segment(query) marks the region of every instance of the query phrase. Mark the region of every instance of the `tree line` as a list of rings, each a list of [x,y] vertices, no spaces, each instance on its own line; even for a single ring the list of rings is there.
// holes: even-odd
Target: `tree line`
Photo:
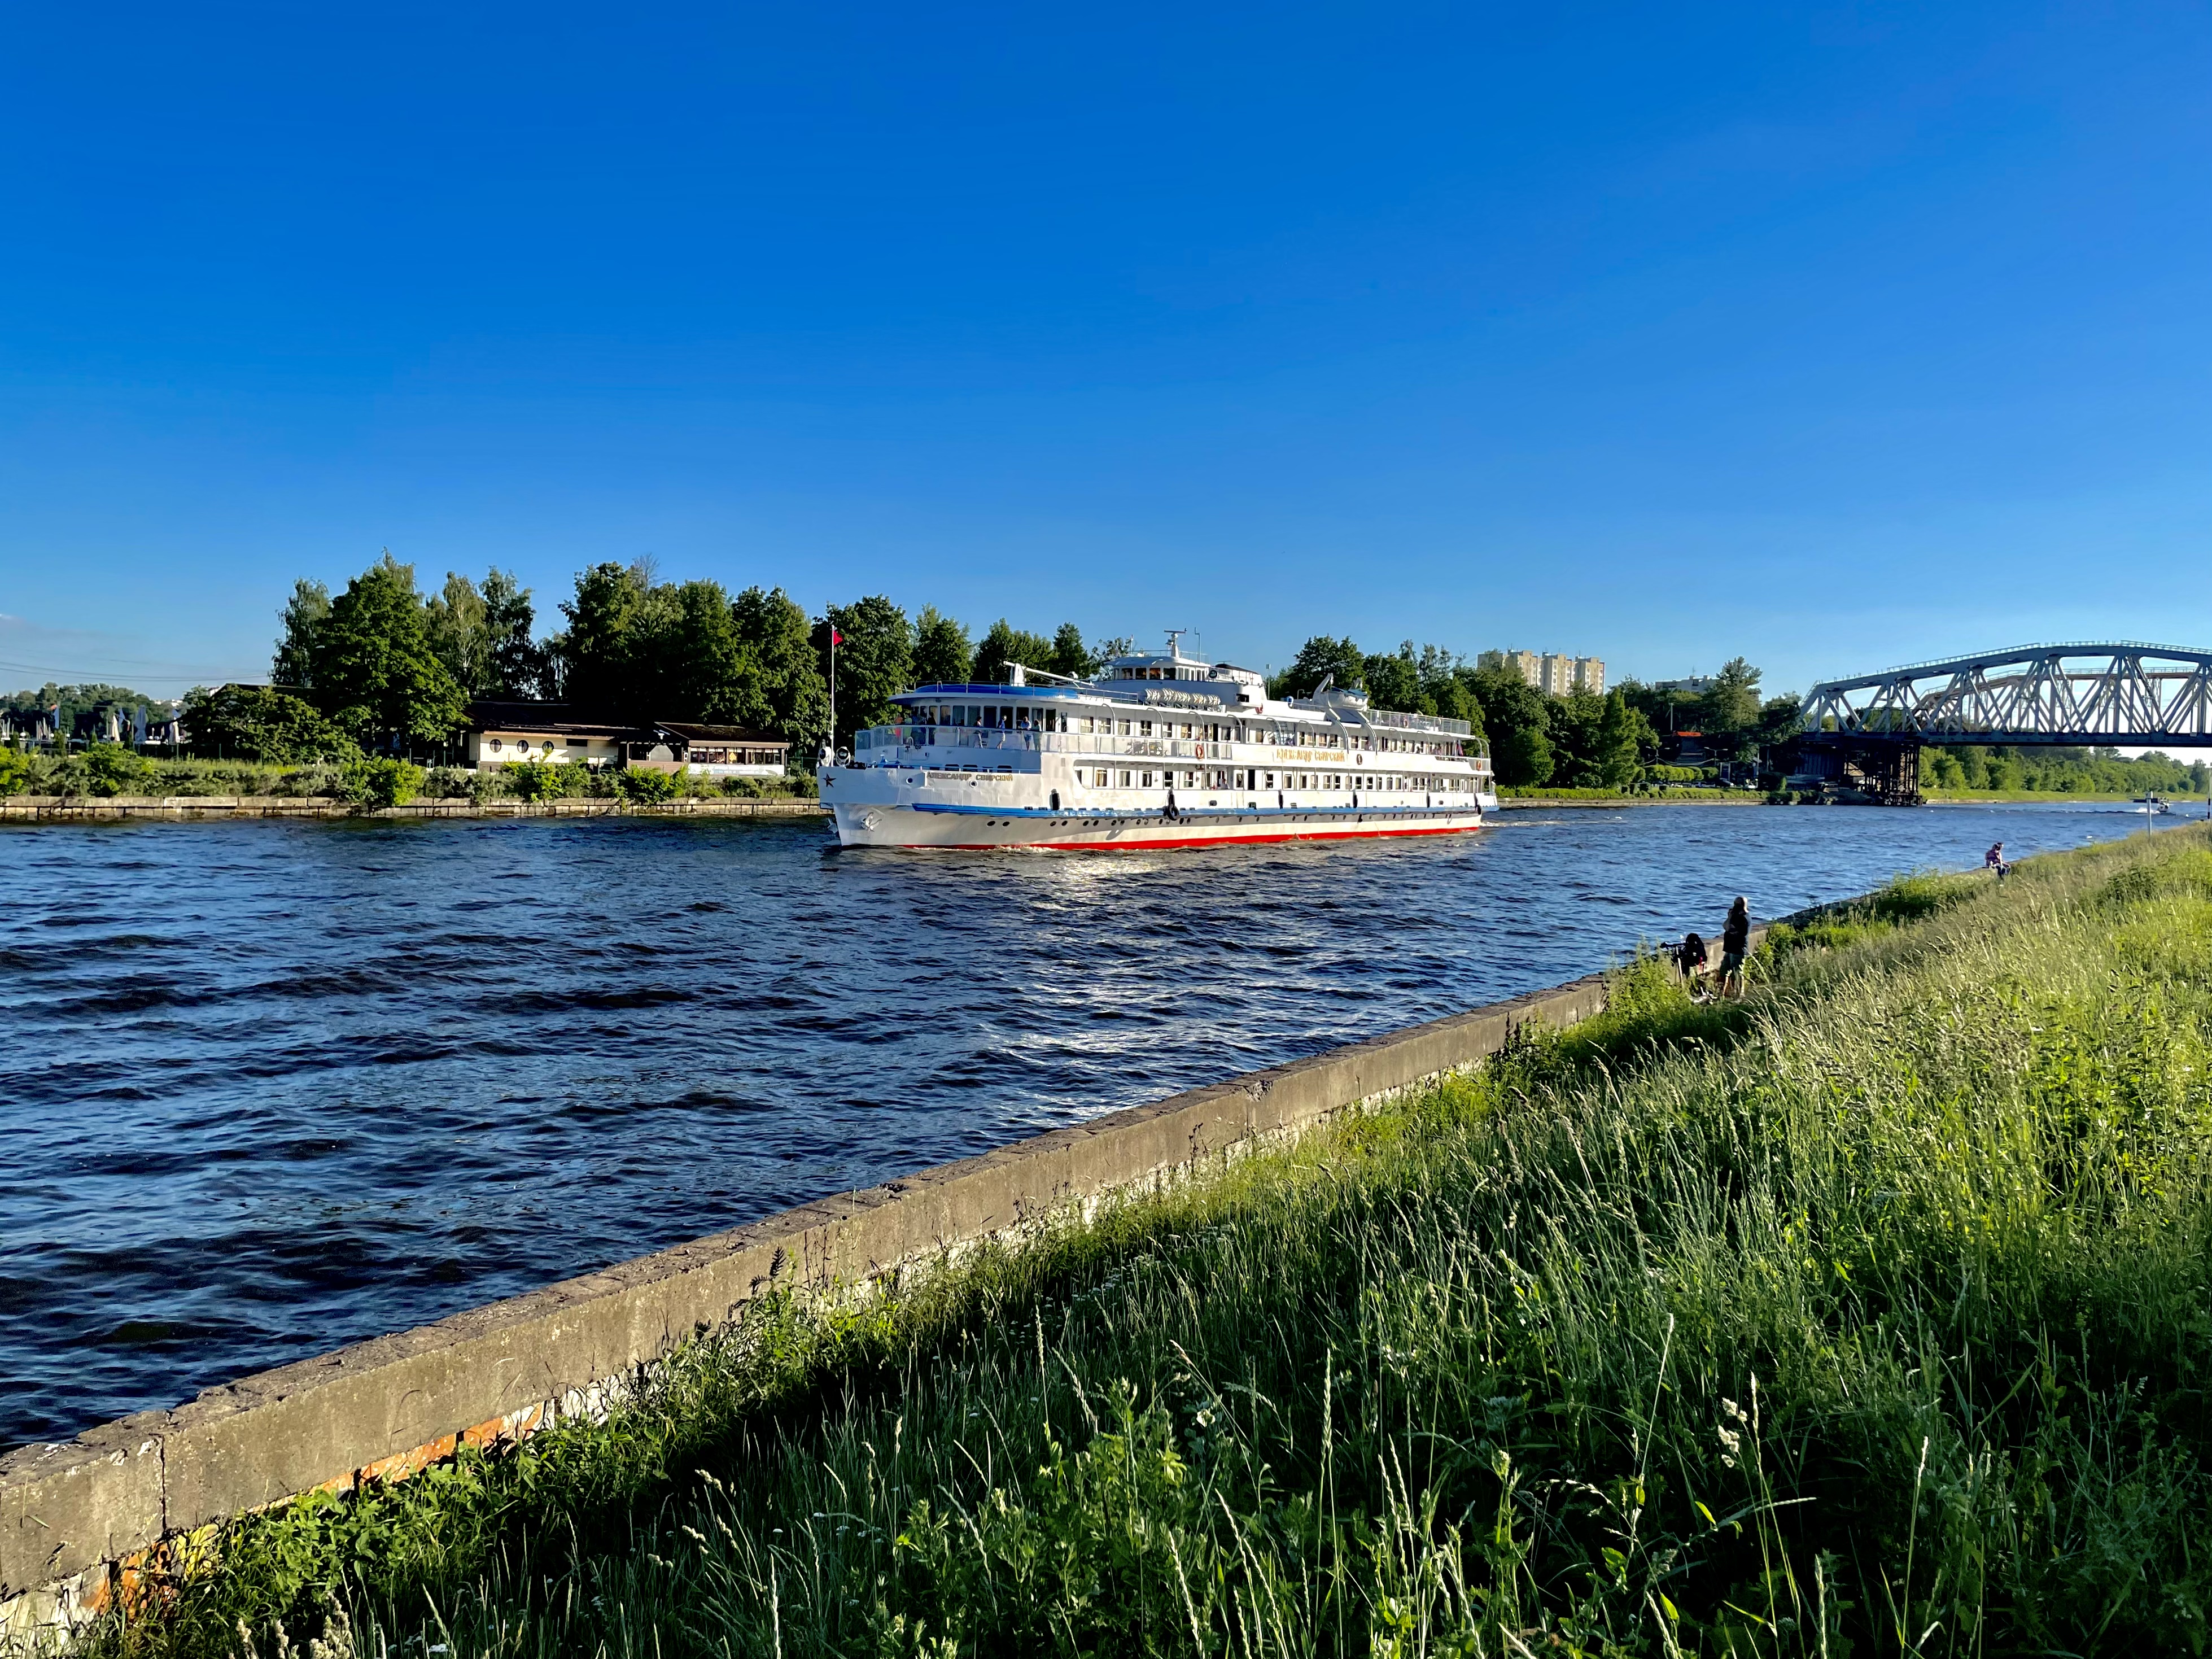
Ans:
[[[186,698],[185,725],[205,753],[287,762],[341,760],[362,752],[422,752],[447,743],[474,701],[563,701],[592,714],[641,723],[655,720],[733,725],[783,738],[805,764],[823,743],[889,720],[891,696],[918,684],[1004,680],[1007,662],[1072,677],[1085,677],[1130,644],[1126,638],[1088,641],[1072,622],[1048,636],[1017,629],[1002,618],[975,640],[965,625],[926,605],[913,618],[886,597],[867,596],[812,616],[780,586],[731,592],[713,580],[663,580],[651,561],[599,563],[579,574],[552,631],[540,635],[532,592],[495,567],[481,581],[452,572],[434,595],[420,592],[413,567],[386,554],[335,595],[320,581],[301,579],[282,610],[269,686],[201,689]]]
[[[918,684],[1003,683],[1010,665],[1079,679],[1131,647],[1127,637],[1089,639],[1072,621],[1045,635],[998,620],[975,638],[965,624],[927,605],[912,617],[884,595],[867,596],[811,615],[780,586],[732,592],[713,580],[663,580],[651,561],[599,563],[580,573],[551,631],[541,634],[532,592],[495,567],[480,580],[452,572],[434,594],[420,591],[414,568],[386,553],[335,594],[321,581],[301,579],[283,607],[268,687],[202,688],[185,698],[185,723],[201,754],[285,763],[346,760],[365,753],[428,753],[448,743],[472,701],[546,699],[633,722],[664,720],[736,725],[783,738],[803,764],[833,732],[840,742],[890,717],[890,697]],[[1364,690],[1376,708],[1461,718],[1490,740],[1501,782],[1601,787],[1632,786],[1659,757],[1658,696],[1630,682],[1607,696],[1547,696],[1511,673],[1472,667],[1465,657],[1433,644],[1369,654],[1348,638],[1313,637],[1269,686],[1274,696],[1309,696],[1324,684]],[[1677,700],[1677,716],[1695,708],[1712,754],[1748,753],[1796,711],[1795,699],[1759,700],[1759,671],[1737,659],[1701,699]],[[110,702],[136,695],[99,687]],[[834,707],[830,641],[836,635]]]
[[[713,580],[663,580],[651,561],[599,563],[579,574],[554,629],[541,635],[532,592],[495,567],[480,580],[452,572],[434,594],[420,592],[413,568],[386,553],[337,592],[303,578],[283,607],[269,686],[199,689],[185,698],[185,721],[198,753],[285,763],[346,760],[365,753],[426,753],[448,742],[473,701],[549,699],[617,719],[730,724],[781,737],[804,765],[833,732],[839,742],[891,716],[890,697],[919,684],[1003,683],[1009,664],[1079,679],[1131,647],[1127,638],[1087,638],[1073,622],[1040,634],[998,620],[981,634],[927,604],[912,616],[880,594],[810,613],[780,586],[731,592]],[[1546,695],[1513,672],[1432,644],[1370,653],[1348,637],[1313,636],[1268,684],[1272,696],[1308,697],[1326,685],[1364,691],[1375,708],[1462,719],[1487,741],[1502,784],[1626,788],[1641,781],[1671,753],[1670,733],[1695,732],[1708,760],[1751,762],[1795,731],[1800,699],[1762,694],[1760,670],[1738,656],[1693,692],[1625,680],[1605,694]],[[2130,763],[2106,751],[1923,750],[1924,785],[2104,792],[2202,788],[2203,770],[2159,757]],[[49,687],[0,699],[0,710],[64,708],[64,732],[85,737],[109,710],[150,701],[125,687]],[[837,635],[834,707],[830,682],[832,631]]]
[[[187,725],[227,753],[273,758],[338,758],[344,750],[399,751],[439,744],[461,726],[471,700],[546,698],[615,718],[727,723],[782,737],[799,758],[890,717],[890,697],[919,684],[1002,683],[1010,665],[1079,679],[1131,646],[1127,638],[1087,638],[1072,621],[1047,635],[999,620],[975,638],[965,624],[927,605],[912,617],[885,596],[870,595],[811,615],[780,586],[731,592],[713,580],[663,580],[651,561],[599,563],[580,573],[555,629],[541,636],[532,592],[497,568],[479,581],[452,573],[434,595],[419,592],[413,568],[386,554],[337,594],[302,579],[283,609],[270,688],[198,694]],[[1269,687],[1275,696],[1310,696],[1324,684],[1364,690],[1376,708],[1460,718],[1490,741],[1501,782],[1632,787],[1660,757],[1659,696],[1631,682],[1607,695],[1546,696],[1511,672],[1473,666],[1464,656],[1434,644],[1370,654],[1347,638],[1312,637]],[[1796,716],[1795,698],[1760,700],[1758,670],[1738,658],[1699,698],[1675,700],[1703,722],[1709,755],[1746,757]]]
[[[1920,750],[1920,781],[1923,788],[2100,793],[2203,795],[2212,774],[2203,761],[2184,762],[2154,750],[2134,759],[2124,758],[2114,747],[1964,745]]]
[[[1741,656],[1729,661],[1700,693],[1671,692],[1627,679],[1604,695],[1583,690],[1547,695],[1508,667],[1486,666],[1440,647],[1403,642],[1395,653],[1364,653],[1352,638],[1309,638],[1289,668],[1269,680],[1273,696],[1309,696],[1326,684],[1364,690],[1372,708],[1466,720],[1490,744],[1495,774],[1504,785],[1621,788],[1638,784],[1669,749],[1662,733],[1696,732],[1709,759],[1749,762],[1793,731],[1801,703],[1796,695],[1761,697],[1759,670]]]

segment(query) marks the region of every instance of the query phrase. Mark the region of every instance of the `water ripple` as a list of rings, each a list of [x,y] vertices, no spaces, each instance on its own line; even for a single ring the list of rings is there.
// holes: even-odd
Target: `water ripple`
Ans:
[[[1972,863],[1999,833],[2018,852],[2130,830],[2137,821],[2108,810],[1727,811],[1688,808],[1512,813],[1486,836],[1454,844],[1219,850],[1097,858],[823,854],[817,826],[642,821],[9,826],[0,883],[0,1447],[55,1436],[263,1368],[725,1228],[790,1204],[1589,971],[1639,936],[1714,924],[1738,890],[1765,915],[1863,890],[1899,867]]]

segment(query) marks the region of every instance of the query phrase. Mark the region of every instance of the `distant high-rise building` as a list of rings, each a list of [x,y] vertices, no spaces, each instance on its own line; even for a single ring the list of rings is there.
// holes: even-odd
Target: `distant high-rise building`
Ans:
[[[1578,690],[1601,695],[1606,688],[1603,660],[1592,657],[1579,658],[1559,653],[1539,653],[1521,650],[1492,650],[1481,653],[1477,659],[1478,670],[1515,673],[1528,684],[1549,695],[1565,696]]]
[[[1532,687],[1540,684],[1540,662],[1535,653],[1528,651],[1493,649],[1483,652],[1477,658],[1478,671],[1509,672],[1516,674]]]

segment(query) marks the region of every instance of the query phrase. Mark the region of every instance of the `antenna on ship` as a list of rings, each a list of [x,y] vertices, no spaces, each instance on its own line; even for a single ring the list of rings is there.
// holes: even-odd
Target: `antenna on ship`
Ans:
[[[1183,635],[1190,630],[1183,629],[1164,630],[1170,647],[1170,653],[1171,659],[1179,658],[1181,654],[1179,641]]]

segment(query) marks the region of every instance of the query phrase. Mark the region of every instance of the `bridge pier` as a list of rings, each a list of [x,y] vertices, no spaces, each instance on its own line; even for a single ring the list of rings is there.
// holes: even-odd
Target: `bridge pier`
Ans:
[[[1804,734],[1799,740],[1801,769],[1820,776],[1823,789],[1887,806],[1913,806],[1923,802],[1918,783],[1920,744],[1916,738],[1872,738],[1826,732]]]

